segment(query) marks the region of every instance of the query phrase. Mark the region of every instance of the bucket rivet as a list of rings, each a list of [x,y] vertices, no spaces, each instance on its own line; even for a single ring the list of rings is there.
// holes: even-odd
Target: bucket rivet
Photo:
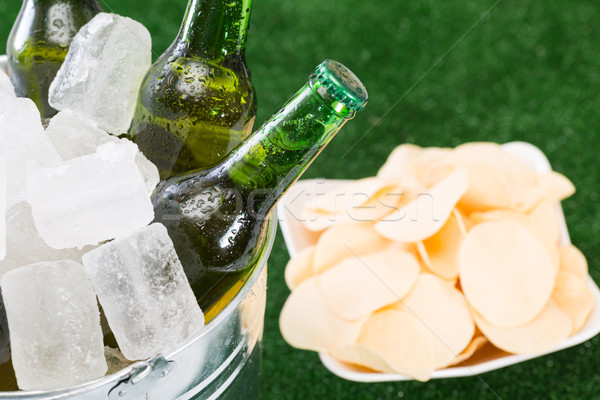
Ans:
[[[123,397],[127,395],[127,391],[125,390],[120,390],[118,394],[119,396]]]

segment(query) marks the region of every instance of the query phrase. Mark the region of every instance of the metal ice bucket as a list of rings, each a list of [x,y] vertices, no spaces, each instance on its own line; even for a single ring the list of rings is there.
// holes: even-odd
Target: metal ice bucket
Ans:
[[[271,217],[264,250],[256,267],[238,293],[220,313],[206,325],[204,329],[187,343],[172,353],[136,363],[111,375],[72,388],[44,392],[40,391],[0,392],[0,400],[16,399],[23,400],[45,399],[112,400],[148,399],[165,400],[175,399],[230,400],[258,400],[260,393],[260,376],[262,349],[262,337],[266,299],[267,260],[275,238],[276,220]]]
[[[262,353],[262,337],[266,299],[267,260],[273,245],[276,231],[276,219],[271,216],[262,255],[253,271],[239,291],[220,313],[207,324],[203,330],[184,345],[170,354],[135,363],[115,373],[75,387],[60,390],[0,392],[0,400],[59,400],[69,399],[76,400],[152,400],[190,399],[213,400],[258,400],[260,393],[260,376]],[[0,69],[6,70],[5,56],[0,56]]]

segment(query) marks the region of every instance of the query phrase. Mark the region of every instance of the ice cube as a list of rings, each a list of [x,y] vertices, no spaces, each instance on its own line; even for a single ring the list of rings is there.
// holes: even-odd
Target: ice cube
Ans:
[[[141,151],[139,151],[136,156],[135,161],[138,168],[144,180],[148,193],[152,193],[154,189],[158,184],[160,180],[158,169],[152,162],[145,157]],[[120,139],[123,140],[128,140],[126,139]]]
[[[46,135],[42,126],[39,112],[32,100],[25,98],[17,98],[8,108],[5,113],[0,116],[0,155],[6,159],[7,171],[7,207],[9,208],[20,201],[24,200],[25,194],[26,179],[28,172],[39,166],[51,166],[59,164],[62,160]]]
[[[114,134],[124,133],[129,128],[133,115],[139,88],[143,78],[151,63],[151,38],[147,29],[141,24],[131,19],[113,14],[100,13],[82,27],[71,43],[69,52],[49,89],[49,103],[58,110],[72,109],[94,120],[100,128]]]
[[[129,360],[144,359],[169,352],[202,329],[204,322],[203,314],[198,305],[166,229],[162,224],[156,223],[143,228],[127,238],[118,239],[103,245],[83,255],[83,264],[87,271],[109,324],[123,354]]]
[[[35,227],[29,203],[23,201],[12,207],[6,214],[6,224],[7,238],[6,243],[7,251],[5,259],[0,262],[0,278],[4,274],[13,269],[23,266],[44,261],[72,260],[80,263],[82,254],[92,249],[89,245],[82,249],[73,248],[61,250],[54,249],[48,246],[45,242],[39,235]]]
[[[60,112],[51,119],[46,130],[47,135],[63,160],[69,160],[94,153],[99,146],[105,143],[112,142],[118,142],[118,138],[97,127],[93,121],[71,110],[66,110]]]
[[[151,222],[154,214],[151,200],[143,179],[134,161],[138,148],[130,141],[121,141],[117,143],[107,143],[98,147],[96,153],[66,161],[57,167],[39,168],[29,175],[27,185],[27,199],[31,207],[35,225],[42,239],[52,248],[59,249],[78,247],[128,235]]]
[[[0,69],[0,115],[5,111],[16,98],[14,88],[8,76],[5,72]]]
[[[111,142],[116,143],[120,141],[127,141],[128,139],[119,139],[112,135],[97,127],[92,120],[71,110],[66,110],[60,112],[50,120],[46,133],[63,160],[68,160],[90,154],[94,153],[99,146],[105,143]],[[157,167],[152,163],[138,150],[135,159],[136,164],[145,181],[149,193],[151,193],[160,180]]]
[[[63,261],[38,263],[19,268],[4,275],[0,283],[10,331],[12,362],[20,390],[47,390],[70,387],[103,376],[107,370],[98,306],[92,286],[81,264],[69,260]]]

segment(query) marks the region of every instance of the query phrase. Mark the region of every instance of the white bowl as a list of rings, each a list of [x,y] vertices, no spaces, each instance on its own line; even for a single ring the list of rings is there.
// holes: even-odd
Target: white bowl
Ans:
[[[579,344],[591,338],[600,332],[600,290],[592,278],[588,276],[588,284],[594,295],[595,301],[595,307],[586,324],[581,330],[555,347],[545,352],[537,354],[521,355],[510,354],[502,351],[489,344],[480,349],[475,355],[468,360],[468,366],[457,366],[433,371],[431,378],[435,379],[471,376],[512,365]],[[316,243],[319,234],[305,229],[300,219],[301,211],[307,198],[323,193],[348,181],[338,180],[312,179],[300,181],[295,184],[280,202],[277,212],[281,228],[290,256],[294,257],[300,250]],[[324,366],[334,374],[348,380],[360,382],[377,382],[411,380],[413,379],[404,375],[375,372],[339,361],[324,353],[320,353],[320,358]],[[542,152],[536,147],[528,143],[520,142],[512,142],[502,145],[507,151],[523,160],[538,172],[547,172],[551,171],[550,163]],[[558,218],[561,231],[561,244],[569,244],[570,240],[562,208],[558,207]]]

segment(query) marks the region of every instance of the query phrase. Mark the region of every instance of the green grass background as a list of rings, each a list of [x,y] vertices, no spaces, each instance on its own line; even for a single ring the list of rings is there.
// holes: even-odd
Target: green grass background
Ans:
[[[600,92],[600,3],[596,0],[563,1],[503,0],[327,0],[255,0],[253,8],[246,58],[259,96],[258,123],[263,121],[303,84],[316,65],[325,58],[333,58],[349,66],[367,86],[371,99],[364,112],[348,123],[308,170],[304,177],[359,178],[374,175],[391,150],[398,144],[409,142],[424,146],[454,146],[467,141],[529,141],[542,149],[556,169],[570,178],[579,191],[563,203],[572,241],[588,256],[592,278],[600,283],[600,238],[598,139]],[[284,342],[278,330],[278,315],[288,293],[282,273],[289,256],[279,234],[269,262],[269,281],[262,383],[263,399],[600,399],[600,337],[594,338],[578,346],[508,368],[468,378],[435,380],[427,383],[409,382],[370,384],[351,383],[335,377],[322,367],[315,353],[293,349]],[[105,8],[145,23],[153,35],[155,58],[165,49],[177,33],[185,7],[185,0],[100,0]],[[0,0],[0,54],[5,52],[4,44],[21,3],[16,0]]]

